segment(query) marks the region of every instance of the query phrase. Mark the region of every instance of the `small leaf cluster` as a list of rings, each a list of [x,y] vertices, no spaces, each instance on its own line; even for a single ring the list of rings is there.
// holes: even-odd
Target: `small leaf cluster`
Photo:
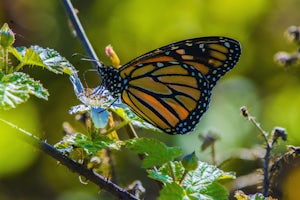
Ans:
[[[221,180],[231,180],[235,178],[235,174],[225,172],[219,169],[215,165],[210,165],[204,162],[198,161],[194,152],[180,159],[180,155],[182,154],[181,148],[177,147],[169,147],[163,143],[157,140],[148,138],[142,138],[128,139],[123,141],[104,136],[89,137],[79,133],[66,136],[62,142],[56,144],[56,148],[69,155],[75,151],[77,152],[81,150],[85,153],[87,162],[83,162],[88,166],[90,166],[91,161],[99,151],[104,149],[117,150],[129,149],[134,153],[143,157],[141,165],[147,171],[149,178],[161,182],[162,186],[159,199],[161,200],[168,199],[214,199],[223,200],[228,199],[228,192],[220,183]],[[101,156],[100,160],[104,158]],[[98,171],[95,167],[94,170]]]
[[[49,95],[48,91],[43,86],[39,81],[35,80],[28,75],[20,71],[26,66],[33,67],[41,67],[47,69],[52,72],[58,74],[66,73],[71,75],[74,71],[74,67],[63,57],[59,53],[52,49],[39,47],[40,46],[32,46],[28,48],[24,47],[13,47],[15,40],[14,34],[7,24],[4,24],[0,30],[0,109],[7,110],[14,108],[19,104],[26,102],[29,98],[31,94],[42,99],[47,100]]]

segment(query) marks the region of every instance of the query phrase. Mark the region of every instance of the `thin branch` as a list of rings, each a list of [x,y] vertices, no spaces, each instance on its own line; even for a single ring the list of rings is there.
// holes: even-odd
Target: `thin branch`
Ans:
[[[266,145],[266,152],[264,157],[263,174],[264,172],[263,189],[263,195],[266,197],[268,195],[269,185],[269,170],[270,154],[272,149],[273,143],[271,144],[268,139],[268,135],[270,135],[264,130],[263,130],[259,123],[258,123],[252,115],[250,115],[248,109],[244,106],[240,108],[244,117],[245,117],[254,124],[254,125],[259,131],[263,137],[265,141]]]
[[[80,41],[83,47],[88,54],[90,56],[95,69],[97,69],[99,65],[103,66],[105,65],[101,62],[99,60],[91,44],[88,39],[82,26],[75,12],[75,10],[70,0],[62,0],[62,2],[65,8],[73,26]]]
[[[56,149],[51,145],[37,137],[28,132],[5,120],[0,118],[0,122],[1,121],[15,129],[19,130],[21,134],[19,135],[21,139],[22,139],[33,146],[49,155],[58,161],[63,165],[67,167],[72,171],[77,173],[82,176],[83,176],[92,182],[98,185],[99,187],[104,189],[119,198],[120,199],[137,200],[139,199],[114,183],[98,174],[73,160],[66,156]]]
[[[65,7],[71,22],[74,28],[79,39],[88,55],[90,56],[95,69],[99,69],[98,68],[100,64],[100,67],[104,67],[105,66],[98,58],[87,36],[86,35],[84,30],[75,12],[75,8],[73,6],[71,2],[71,0],[62,0],[62,2],[64,6]],[[137,135],[131,124],[129,123],[126,127],[127,132],[130,138],[135,138],[138,136]]]
[[[70,20],[76,32],[77,36],[81,43],[83,47],[91,59],[95,69],[98,69],[99,66],[102,67],[106,66],[98,59],[98,58],[87,36],[86,35],[84,30],[75,12],[75,10],[71,2],[71,0],[62,0],[62,2],[66,10]],[[117,187],[114,189],[109,187],[109,192],[112,189],[117,192],[116,194],[125,192],[124,196],[125,194],[128,197],[137,199],[138,198],[134,196],[120,188],[116,185],[109,181],[109,185],[112,185]],[[136,135],[134,130],[133,130],[132,126],[128,126],[130,127],[126,129],[130,129],[129,132]],[[104,178],[97,174],[97,177],[98,175],[101,179]],[[104,187],[99,185],[99,186],[104,188]]]

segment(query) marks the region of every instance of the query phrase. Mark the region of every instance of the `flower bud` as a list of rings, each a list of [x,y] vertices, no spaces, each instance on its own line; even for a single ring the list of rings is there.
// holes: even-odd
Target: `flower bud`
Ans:
[[[197,169],[198,165],[198,160],[196,156],[195,152],[192,153],[187,155],[182,159],[182,164],[186,170],[191,171]]]
[[[0,45],[5,49],[12,45],[13,44],[15,40],[15,36],[11,29],[9,27],[7,23],[5,23],[0,30]]]

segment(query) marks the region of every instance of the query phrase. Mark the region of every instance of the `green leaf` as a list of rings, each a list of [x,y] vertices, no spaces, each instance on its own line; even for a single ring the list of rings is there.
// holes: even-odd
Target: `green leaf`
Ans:
[[[54,147],[61,152],[65,154],[70,154],[73,150],[75,142],[74,140],[78,133],[73,133],[71,134],[66,134],[62,139],[62,140],[55,144]]]
[[[121,146],[120,142],[109,138],[110,137],[104,136],[97,136],[92,140],[86,136],[82,134],[77,134],[75,138],[74,139],[74,144],[76,147],[83,148],[86,152],[88,154],[93,154],[102,149],[108,148],[112,149],[116,149],[119,150]]]
[[[135,138],[137,139],[127,140],[125,144],[127,148],[129,148],[138,154],[145,154],[146,156],[143,161],[142,163],[142,167],[145,168],[149,168],[155,166],[159,166],[163,165],[163,164],[173,160],[181,154],[181,149],[178,147],[169,147],[167,146],[163,143],[159,141],[153,139],[145,138]]]
[[[23,57],[21,53],[21,52],[18,51],[18,49],[21,50],[18,48],[19,49],[12,47],[10,47],[9,50],[12,55],[20,62],[22,61]]]
[[[59,74],[65,73],[70,75],[74,73],[76,70],[68,60],[60,55],[58,52],[52,49],[48,48],[43,48],[36,45],[34,46],[29,47],[31,48],[21,47],[17,47],[16,49],[12,48],[11,52],[20,62],[20,63],[17,69],[18,70],[27,65],[32,66],[36,66],[43,67],[54,73]]]
[[[43,48],[36,45],[30,47],[39,55],[47,69],[55,73],[61,74],[59,73],[65,73],[70,75],[77,71],[75,69],[72,65],[66,58],[61,56],[58,52],[52,49],[48,48]]]
[[[234,179],[235,177],[230,173],[224,172],[215,166],[199,161],[197,169],[188,172],[185,177],[181,183],[180,182],[183,176],[186,172],[184,166],[183,168],[182,162],[176,161],[167,163],[158,169],[148,170],[149,177],[165,184],[165,186],[161,192],[161,198],[167,197],[168,192],[170,192],[175,188],[181,187],[179,191],[183,191],[184,195],[182,196],[176,194],[176,198],[196,200],[197,199],[212,200],[210,199],[219,200],[228,199],[228,193],[224,187],[219,183],[220,180],[227,179]],[[173,177],[176,179],[174,183]],[[182,192],[178,193],[182,195]]]
[[[188,173],[184,182],[187,183],[189,182],[190,183],[205,184],[210,183],[216,181],[228,179],[234,179],[235,177],[234,173],[226,172],[223,171],[219,169],[215,166],[214,165],[210,165],[204,162],[198,161],[198,168],[195,170]]]
[[[198,158],[196,157],[195,150],[194,152],[185,156],[182,160],[182,164],[187,171],[195,170],[198,166]]]
[[[169,183],[173,182],[173,180],[172,176],[174,175],[176,181],[179,182],[179,181],[182,177],[183,173],[184,173],[185,169],[182,164],[182,163],[178,161],[173,161],[175,162],[171,162],[165,163],[161,168],[160,166],[159,170],[154,169],[148,170],[146,171],[150,174],[148,176],[153,179],[159,181],[163,183]],[[172,169],[172,173],[171,171]]]
[[[172,177],[167,174],[160,171],[155,170],[151,169],[146,171],[148,172],[148,176],[149,177],[155,180],[159,181],[163,183],[172,183],[173,181]]]
[[[180,200],[187,199],[185,195],[185,192],[183,188],[176,183],[167,183],[160,192],[160,196],[159,196],[158,200]]]
[[[47,100],[47,99],[49,95],[48,91],[45,89],[39,81],[36,81],[28,76],[27,74],[20,72],[16,72],[11,74],[5,75],[2,74],[2,76],[0,80],[0,108],[6,110],[17,107],[16,106],[16,105],[24,102],[29,99],[30,94],[43,99]]]
[[[226,179],[233,179],[236,177],[231,173],[225,172],[219,169],[215,166],[202,162],[199,161],[199,164],[197,169],[193,171],[188,172],[185,178],[182,183],[185,187],[185,189],[187,192],[188,196],[203,199],[215,199],[217,200],[228,199],[228,193],[218,182],[218,181]]]
[[[39,55],[32,49],[28,48],[29,49],[25,49],[25,53],[23,59],[23,65],[36,66],[44,67],[44,65]]]
[[[192,199],[211,200],[228,200],[228,191],[221,185],[215,182],[214,182],[210,184],[198,191],[195,191],[194,188],[191,187],[186,189],[186,194],[187,192],[188,199]]]

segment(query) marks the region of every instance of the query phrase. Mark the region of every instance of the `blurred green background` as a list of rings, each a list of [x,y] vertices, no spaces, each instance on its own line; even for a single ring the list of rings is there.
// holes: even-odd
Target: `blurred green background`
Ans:
[[[78,15],[100,59],[109,66],[110,60],[104,54],[105,45],[112,44],[123,64],[148,51],[179,40],[204,36],[227,36],[239,40],[243,47],[241,59],[237,66],[219,82],[213,92],[211,106],[194,133],[184,136],[171,136],[137,130],[147,137],[156,137],[171,145],[181,145],[185,155],[195,150],[201,160],[210,161],[209,152],[199,153],[200,141],[197,133],[215,132],[221,139],[216,145],[216,153],[218,163],[229,157],[240,149],[262,144],[262,140],[252,125],[241,116],[239,108],[245,104],[254,116],[260,121],[263,128],[270,132],[275,125],[285,127],[288,133],[288,143],[281,142],[282,147],[287,144],[300,145],[300,67],[285,69],[277,65],[273,59],[275,53],[281,50],[296,51],[298,46],[287,42],[283,36],[284,31],[291,25],[300,25],[300,0],[254,0],[250,1],[230,0],[191,0],[187,1],[171,0],[154,0],[150,1],[130,0],[122,1],[112,0],[92,1],[74,0],[73,4],[79,11]],[[1,123],[0,128],[0,200],[13,199],[56,199],[60,200],[77,199],[97,199],[106,197],[99,195],[99,189],[91,183],[84,185],[79,182],[78,176],[59,165],[51,158],[17,139],[17,131]],[[0,23],[7,22],[16,34],[16,46],[28,46],[34,44],[55,49],[72,62],[81,74],[92,67],[91,63],[82,61],[77,57],[71,57],[75,53],[85,54],[78,40],[72,34],[64,8],[60,1],[19,0],[0,0]],[[41,81],[51,94],[49,100],[45,101],[32,97],[29,101],[13,110],[0,112],[0,117],[10,121],[30,132],[35,134],[53,144],[60,140],[63,135],[62,123],[66,121],[78,125],[73,116],[68,115],[69,106],[79,105],[67,76],[56,75],[41,69],[28,68],[24,70],[34,78]],[[129,152],[115,152],[118,182],[122,186],[126,186],[136,179],[141,179],[147,191],[147,199],[154,199],[159,188],[145,177],[146,173],[140,167],[140,160]],[[100,83],[96,73],[87,73],[86,78],[88,85],[92,87]]]

